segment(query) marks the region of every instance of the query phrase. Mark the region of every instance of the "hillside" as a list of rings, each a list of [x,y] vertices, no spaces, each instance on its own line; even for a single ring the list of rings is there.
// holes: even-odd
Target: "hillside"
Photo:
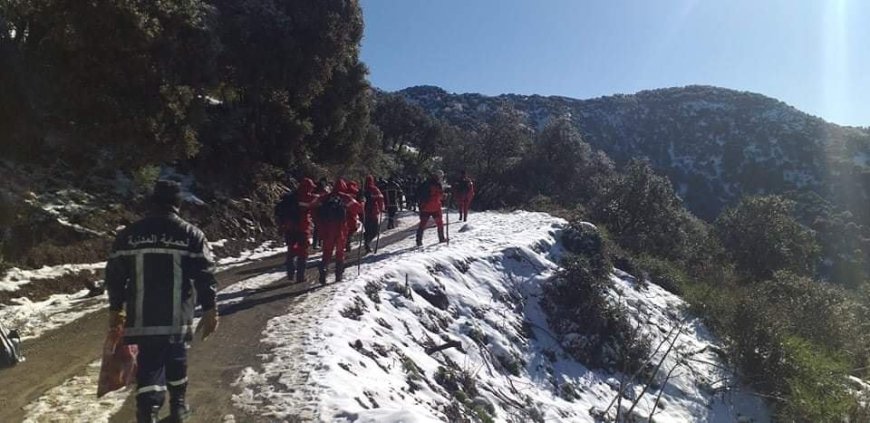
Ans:
[[[597,342],[580,334],[554,335],[552,318],[543,305],[545,288],[559,271],[566,248],[562,238],[567,222],[544,213],[513,212],[472,214],[469,224],[454,225],[450,245],[427,242],[423,248],[414,248],[413,215],[404,212],[400,228],[385,235],[380,252],[364,258],[358,275],[354,270],[345,282],[315,287],[314,268],[304,286],[287,285],[277,256],[234,269],[224,266],[219,302],[225,320],[214,341],[194,343],[190,394],[198,421],[514,422],[597,421],[599,415],[614,418],[619,408],[624,417],[637,399],[632,415],[644,422],[651,414],[660,422],[706,421],[711,422],[770,421],[769,412],[759,397],[743,387],[722,356],[723,346],[687,308],[682,300],[658,286],[613,268],[606,300],[623,311],[641,336],[658,346],[644,361],[641,377],[588,364],[572,355],[571,348],[579,342]],[[59,413],[72,421],[125,421],[129,417],[132,389],[121,390],[99,400],[81,392],[94,392],[97,384],[99,328],[65,347],[83,355],[77,367],[71,366],[22,398],[8,398],[5,411],[28,422],[52,421]],[[98,312],[72,324],[101,328]],[[29,360],[12,371],[41,372]],[[37,361],[40,335],[29,351]],[[453,342],[453,347],[434,352],[433,347]],[[617,351],[605,354],[616,360]],[[22,408],[10,406],[25,401]]]
[[[616,417],[619,382],[632,376],[598,368],[571,357],[571,343],[596,342],[575,332],[569,340],[557,340],[548,322],[552,317],[542,308],[543,288],[560,268],[558,264],[565,251],[561,238],[566,222],[545,214],[518,211],[513,213],[479,213],[457,228],[452,243],[414,248],[412,236],[386,248],[363,267],[362,276],[351,278],[329,304],[309,316],[290,314],[270,320],[262,335],[269,352],[262,355],[262,363],[245,369],[236,383],[242,392],[233,398],[239,408],[270,420],[356,422],[570,422],[593,422],[598,415]],[[623,417],[635,398],[639,402],[631,415],[643,422],[654,412],[656,422],[705,421],[709,422],[768,421],[767,411],[759,398],[751,396],[717,356],[721,346],[696,318],[685,312],[685,302],[654,284],[646,284],[615,268],[610,280],[610,300],[625,311],[642,336],[649,336],[654,345],[675,341],[673,350],[657,349],[649,359],[642,378],[653,377],[655,386],[642,395],[643,381],[628,382],[621,405]],[[435,352],[435,347],[453,342],[456,346]],[[306,334],[301,343],[295,340],[300,332]],[[656,407],[656,396],[661,387],[662,395]]]
[[[419,86],[398,92],[411,102],[419,105],[432,115],[459,127],[470,128],[487,120],[500,107],[507,105],[519,111],[529,126],[539,130],[554,118],[569,117],[588,143],[604,152],[619,164],[633,158],[647,157],[657,171],[670,177],[677,191],[694,213],[708,219],[715,217],[724,206],[733,204],[744,195],[786,193],[790,191],[815,192],[840,209],[849,210],[862,223],[870,222],[870,211],[865,207],[870,201],[870,133],[867,129],[838,126],[802,112],[780,101],[758,94],[704,86],[694,86],[643,91],[632,95],[617,95],[585,100],[557,97],[506,95],[491,97],[475,94],[451,94],[437,87]]]

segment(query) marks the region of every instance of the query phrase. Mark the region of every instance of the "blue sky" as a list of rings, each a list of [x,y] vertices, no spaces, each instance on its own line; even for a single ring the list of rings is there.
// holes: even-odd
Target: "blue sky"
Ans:
[[[781,100],[807,112],[838,124],[870,126],[870,0],[361,0],[366,24],[361,56],[370,69],[370,79],[374,86],[391,91],[415,85],[436,85],[452,92],[477,92],[489,95],[508,93],[554,95],[585,98],[664,87],[704,84],[761,93]]]

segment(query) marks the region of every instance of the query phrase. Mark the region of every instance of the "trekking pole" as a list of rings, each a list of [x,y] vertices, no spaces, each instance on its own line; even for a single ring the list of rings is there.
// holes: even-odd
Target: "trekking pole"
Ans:
[[[358,269],[358,277],[361,273],[361,252],[363,248],[364,228],[365,224],[363,223],[363,230],[361,234],[360,235],[360,240],[358,248],[358,263],[357,261]],[[362,216],[363,217],[362,222],[366,222],[365,221],[365,207],[363,207]]]
[[[448,247],[449,245],[450,240],[449,229],[450,224],[449,217],[449,205],[445,208],[446,212],[446,236],[447,240],[446,241]]]
[[[379,245],[379,240],[381,231],[381,227],[383,220],[383,216],[379,216],[378,223],[378,228],[376,238],[376,244],[374,250],[374,254],[377,254]]]

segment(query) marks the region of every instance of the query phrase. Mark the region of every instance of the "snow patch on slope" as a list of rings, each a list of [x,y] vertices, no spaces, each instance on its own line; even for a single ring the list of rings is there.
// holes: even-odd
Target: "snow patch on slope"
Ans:
[[[233,397],[237,407],[270,419],[300,418],[304,421],[371,422],[423,422],[448,420],[460,402],[490,410],[494,421],[595,421],[591,412],[605,410],[617,394],[622,375],[587,368],[565,354],[547,326],[546,316],[539,305],[543,285],[556,273],[562,248],[558,240],[564,221],[539,213],[516,212],[511,214],[483,213],[471,215],[471,223],[455,227],[450,245],[441,244],[414,249],[412,237],[391,246],[383,255],[372,259],[362,276],[349,279],[341,288],[329,291],[336,297],[310,318],[300,321],[296,312],[270,320],[262,341],[271,348],[261,366],[246,368],[236,383],[242,393]],[[679,362],[680,366],[665,384],[663,370],[656,377],[664,389],[655,421],[672,422],[695,421],[731,422],[745,417],[765,422],[770,419],[761,401],[740,390],[718,356],[715,341],[699,322],[684,314],[682,300],[654,285],[639,287],[631,276],[615,270],[613,298],[626,306],[630,315],[656,342],[662,340],[675,326],[680,333],[673,351],[661,366],[668,371]],[[436,381],[446,371],[467,375],[476,388],[458,395]],[[652,409],[657,393],[646,393],[635,410],[645,418]],[[429,354],[426,349],[458,340],[463,346]],[[301,343],[285,333],[292,327],[309,333]],[[625,396],[640,396],[640,384],[629,387]],[[665,355],[662,348],[652,362]]]
[[[85,289],[73,294],[58,294],[52,295],[46,300],[34,302],[25,297],[17,298],[10,300],[13,304],[0,307],[0,319],[7,327],[17,329],[23,340],[37,338],[46,332],[72,322],[86,315],[108,306],[105,296],[93,297],[88,296],[89,291]]]

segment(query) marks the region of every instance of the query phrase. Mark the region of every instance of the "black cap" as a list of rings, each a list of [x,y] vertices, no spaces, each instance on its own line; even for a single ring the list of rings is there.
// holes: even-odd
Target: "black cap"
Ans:
[[[151,200],[155,205],[162,206],[170,206],[179,207],[181,203],[181,187],[179,183],[171,180],[158,180],[155,185],[151,198]]]

